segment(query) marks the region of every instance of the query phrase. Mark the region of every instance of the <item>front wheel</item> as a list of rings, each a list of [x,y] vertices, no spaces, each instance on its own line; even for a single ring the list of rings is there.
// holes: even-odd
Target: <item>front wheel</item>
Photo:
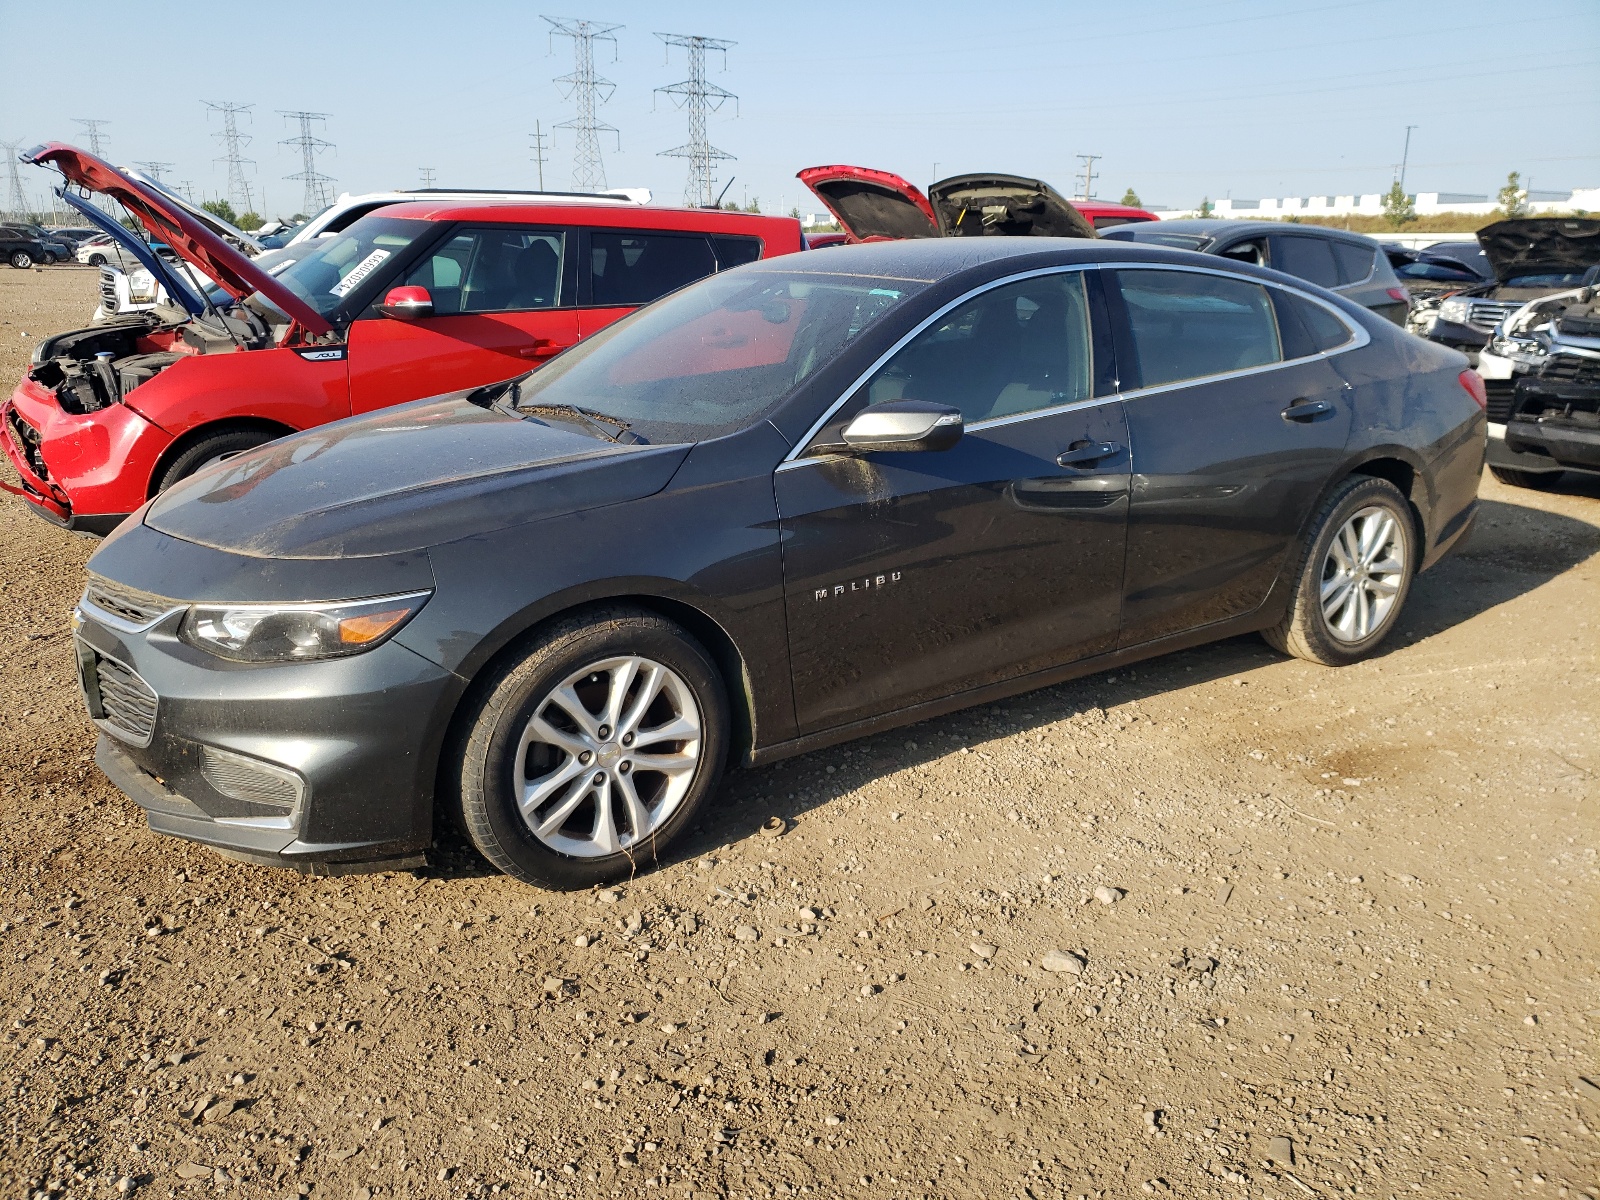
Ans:
[[[107,261],[106,255],[95,253],[90,256],[88,260],[88,265],[95,267],[101,267],[105,265]]]
[[[1536,490],[1551,490],[1559,484],[1563,475],[1562,470],[1544,471],[1530,471],[1492,466],[1488,467],[1493,477],[1500,482],[1512,486]]]
[[[18,250],[10,254],[9,258],[9,262],[12,267],[16,269],[27,269],[33,265],[33,260],[31,255],[25,251]]]
[[[41,265],[46,266],[54,265],[58,260],[54,253],[47,251],[43,253],[41,260]]]
[[[1303,552],[1289,609],[1281,623],[1263,632],[1263,637],[1279,650],[1322,665],[1345,666],[1369,656],[1393,628],[1407,596],[1418,560],[1416,524],[1406,499],[1392,483],[1377,477],[1353,476],[1343,481],[1320,508]]]
[[[222,429],[205,437],[186,448],[169,463],[157,479],[156,492],[163,491],[200,470],[224,459],[265,444],[280,435],[264,429]]]
[[[653,863],[717,788],[729,741],[729,709],[725,686],[709,655],[688,633],[655,613],[618,607],[576,616],[553,626],[524,657],[503,667],[490,681],[466,727],[459,753],[459,805],[465,828],[474,845],[495,867],[524,882],[555,889],[576,889],[619,879]]]

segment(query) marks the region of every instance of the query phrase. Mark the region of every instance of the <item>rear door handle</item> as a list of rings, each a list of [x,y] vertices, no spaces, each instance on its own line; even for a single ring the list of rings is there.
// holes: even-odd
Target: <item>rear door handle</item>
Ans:
[[[1281,411],[1281,417],[1287,421],[1309,421],[1335,411],[1334,403],[1326,400],[1297,400]]]
[[[1121,452],[1123,448],[1120,444],[1109,442],[1090,442],[1090,443],[1063,451],[1056,458],[1057,465],[1063,467],[1071,467],[1095,462],[1115,455]]]

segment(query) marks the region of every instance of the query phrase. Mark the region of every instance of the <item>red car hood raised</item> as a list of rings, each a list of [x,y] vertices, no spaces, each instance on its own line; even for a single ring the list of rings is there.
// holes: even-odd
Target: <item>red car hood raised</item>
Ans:
[[[854,241],[945,236],[1021,236],[1096,237],[1094,228],[1066,199],[1041,180],[998,174],[960,175],[931,184],[928,195],[893,173],[851,166],[833,165],[804,169],[796,176],[818,196]]]
[[[116,199],[141,223],[153,238],[168,245],[184,260],[216,282],[238,300],[257,292],[313,336],[333,332],[330,323],[281,283],[255,266],[252,262],[157,191],[125,176],[111,165],[85,151],[62,143],[50,143],[24,154],[25,161],[58,169],[68,180],[89,191]]]

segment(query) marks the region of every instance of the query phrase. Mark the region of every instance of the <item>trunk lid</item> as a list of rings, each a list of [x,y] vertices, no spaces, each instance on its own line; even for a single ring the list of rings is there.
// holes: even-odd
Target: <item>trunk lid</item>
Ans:
[[[804,169],[796,175],[821,201],[855,242],[941,236],[933,208],[921,191],[904,179],[892,173],[845,165],[828,165]]]
[[[1040,236],[1096,238],[1094,227],[1062,196],[1042,180],[999,174],[969,174],[951,177],[929,186],[929,197],[940,231],[945,236]]]
[[[62,143],[47,143],[24,153],[21,160],[37,165],[57,168],[71,183],[120,202],[156,240],[169,244],[174,252],[238,300],[257,292],[310,334],[317,335],[332,333],[332,325],[291,291],[262,270],[179,203],[159,189],[125,175],[92,154]]]
[[[1600,263],[1600,218],[1515,218],[1498,222],[1478,231],[1477,238],[1497,279],[1503,282],[1514,277],[1548,271],[1580,272]]]

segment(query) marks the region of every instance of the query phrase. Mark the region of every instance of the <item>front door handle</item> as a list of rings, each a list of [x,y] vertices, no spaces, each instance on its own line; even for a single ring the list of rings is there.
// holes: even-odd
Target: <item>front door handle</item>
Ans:
[[[1115,442],[1090,442],[1070,449],[1059,454],[1056,459],[1057,466],[1072,467],[1095,462],[1115,455],[1121,452],[1123,447]]]
[[[529,358],[541,358],[552,357],[568,347],[557,344],[554,340],[547,338],[536,338],[532,344],[520,347],[516,352],[520,357]]]
[[[1325,400],[1309,400],[1300,399],[1293,402],[1281,412],[1281,417],[1287,421],[1309,421],[1334,412],[1335,407],[1332,402]]]

